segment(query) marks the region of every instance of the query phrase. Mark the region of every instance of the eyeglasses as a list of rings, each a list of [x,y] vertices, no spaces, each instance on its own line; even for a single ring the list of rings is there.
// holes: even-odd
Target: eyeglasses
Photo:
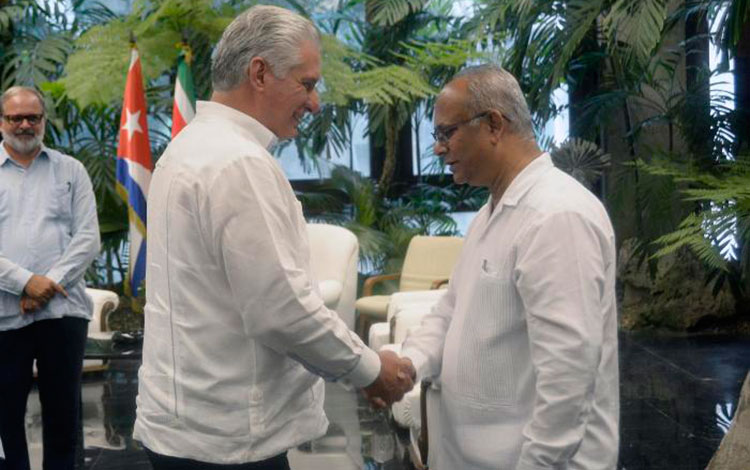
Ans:
[[[443,144],[447,143],[455,132],[460,126],[471,122],[477,119],[484,117],[489,114],[489,111],[485,111],[477,114],[470,118],[447,126],[436,126],[432,134],[432,135],[436,142]]]
[[[308,94],[312,93],[313,91],[317,91],[317,80],[311,79],[306,79],[298,80],[300,79],[296,79],[300,85],[302,85]]]
[[[17,126],[21,124],[25,119],[31,126],[36,125],[40,123],[44,118],[44,114],[30,114],[22,115],[3,115],[3,118],[9,123]]]

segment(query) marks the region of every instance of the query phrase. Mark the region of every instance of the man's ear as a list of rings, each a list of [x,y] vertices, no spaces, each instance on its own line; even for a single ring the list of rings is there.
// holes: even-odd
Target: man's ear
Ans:
[[[254,88],[261,89],[265,88],[270,70],[265,60],[260,57],[253,57],[247,69],[249,81]]]
[[[506,126],[507,122],[505,121],[501,112],[497,110],[492,110],[488,112],[487,118],[487,122],[490,128],[493,139],[499,139],[504,133]]]
[[[504,130],[505,124],[502,113],[497,110],[492,110],[488,112],[487,121],[490,127],[493,132],[499,131],[501,132]]]

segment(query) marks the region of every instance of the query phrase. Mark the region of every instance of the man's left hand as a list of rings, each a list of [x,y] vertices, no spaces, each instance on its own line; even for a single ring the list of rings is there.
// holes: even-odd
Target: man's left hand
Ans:
[[[24,314],[30,313],[34,311],[39,310],[44,307],[45,303],[25,295],[23,295],[20,301],[20,305],[21,313]]]

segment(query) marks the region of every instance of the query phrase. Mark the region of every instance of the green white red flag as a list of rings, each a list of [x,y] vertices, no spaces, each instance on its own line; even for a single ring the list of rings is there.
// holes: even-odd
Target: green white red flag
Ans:
[[[175,84],[174,98],[172,120],[172,139],[191,121],[195,114],[195,104],[196,100],[194,86],[190,64],[192,55],[188,46],[184,45],[183,50],[178,59],[178,63],[177,76]]]

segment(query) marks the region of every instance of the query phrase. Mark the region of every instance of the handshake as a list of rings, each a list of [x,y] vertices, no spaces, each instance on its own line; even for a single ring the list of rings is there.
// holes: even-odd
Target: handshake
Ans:
[[[391,351],[382,351],[378,353],[381,360],[381,368],[380,373],[376,380],[371,384],[362,390],[373,408],[384,408],[402,399],[405,393],[409,392],[413,388],[416,377],[416,371],[411,361],[407,358],[401,358]]]

